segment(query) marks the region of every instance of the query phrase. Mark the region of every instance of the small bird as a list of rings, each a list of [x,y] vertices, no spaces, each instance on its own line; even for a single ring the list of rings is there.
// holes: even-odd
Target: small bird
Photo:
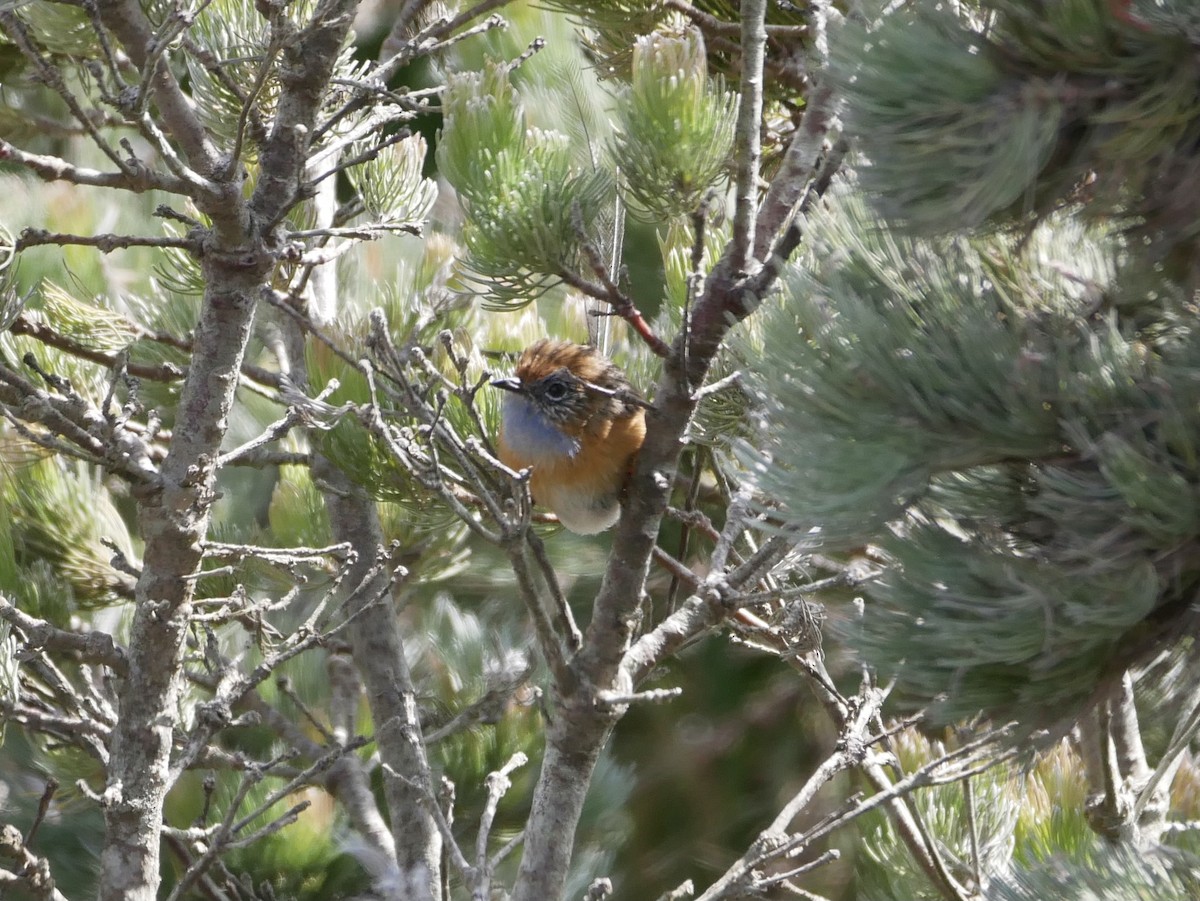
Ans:
[[[645,403],[635,396],[623,372],[592,346],[544,338],[527,347],[518,360],[514,377],[494,379],[491,385],[509,392],[503,402],[498,448],[500,460],[512,469],[532,468],[530,487],[534,501],[552,510],[567,529],[580,534],[594,534],[612,527],[619,517],[621,495],[645,436]]]

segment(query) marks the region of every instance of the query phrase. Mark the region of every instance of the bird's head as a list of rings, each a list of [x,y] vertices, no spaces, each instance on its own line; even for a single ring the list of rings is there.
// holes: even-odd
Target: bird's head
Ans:
[[[513,377],[494,379],[492,385],[511,393],[503,408],[506,425],[515,417],[535,416],[545,425],[571,437],[578,437],[594,420],[618,418],[632,414],[637,406],[628,382],[620,369],[593,347],[558,340],[542,339],[529,346],[519,357]]]

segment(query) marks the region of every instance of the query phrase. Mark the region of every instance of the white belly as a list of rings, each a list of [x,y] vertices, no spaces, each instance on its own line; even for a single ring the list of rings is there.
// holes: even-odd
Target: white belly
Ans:
[[[589,535],[604,531],[612,527],[619,517],[620,511],[618,496],[614,491],[604,495],[592,494],[576,490],[552,490],[542,492],[548,496],[538,498],[539,502],[555,512],[559,519],[566,528],[575,533]]]

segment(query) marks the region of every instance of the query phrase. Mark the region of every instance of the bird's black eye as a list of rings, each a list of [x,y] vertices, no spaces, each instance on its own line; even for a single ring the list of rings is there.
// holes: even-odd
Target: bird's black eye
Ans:
[[[562,381],[553,381],[546,386],[545,393],[546,397],[552,401],[561,401],[568,395],[568,387]]]

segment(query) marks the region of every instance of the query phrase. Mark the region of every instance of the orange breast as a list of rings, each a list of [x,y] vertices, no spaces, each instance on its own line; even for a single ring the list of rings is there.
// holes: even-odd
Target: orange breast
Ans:
[[[628,477],[633,457],[640,448],[645,436],[644,412],[640,409],[630,415],[616,420],[596,420],[579,437],[579,448],[576,454],[541,458],[535,462],[523,458],[506,443],[502,432],[497,447],[502,462],[515,469],[533,466],[530,487],[534,500],[554,511],[569,529],[586,534],[600,531],[612,525],[619,511],[619,495]]]

